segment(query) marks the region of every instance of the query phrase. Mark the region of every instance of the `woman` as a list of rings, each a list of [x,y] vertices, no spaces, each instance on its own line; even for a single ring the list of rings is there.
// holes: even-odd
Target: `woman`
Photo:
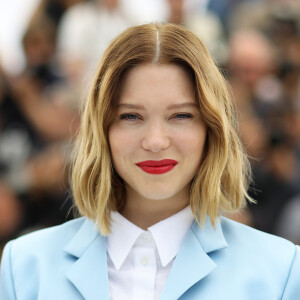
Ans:
[[[287,241],[252,229],[219,216],[226,211],[235,211],[244,206],[249,175],[248,163],[235,131],[235,120],[226,84],[200,40],[190,32],[179,26],[150,24],[130,28],[115,39],[105,53],[100,65],[88,100],[83,115],[72,179],[74,196],[78,208],[83,217],[56,227],[36,232],[11,242],[7,245],[3,255],[1,285],[2,299],[202,299],[300,299],[300,248]]]

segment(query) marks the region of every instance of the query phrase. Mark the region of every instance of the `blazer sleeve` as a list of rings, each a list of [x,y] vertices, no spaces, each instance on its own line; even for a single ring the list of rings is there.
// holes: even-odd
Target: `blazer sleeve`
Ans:
[[[282,300],[295,300],[300,299],[300,247],[296,245],[295,253],[291,266],[290,270],[285,289],[283,295]]]
[[[12,300],[16,299],[16,297],[12,273],[11,258],[11,251],[12,245],[12,241],[5,246],[2,257],[1,263],[0,284],[0,299],[3,300]]]

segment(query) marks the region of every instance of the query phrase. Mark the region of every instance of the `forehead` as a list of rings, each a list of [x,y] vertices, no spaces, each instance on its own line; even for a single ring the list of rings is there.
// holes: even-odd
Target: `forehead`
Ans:
[[[123,74],[123,79],[128,79],[128,77],[138,77],[141,75],[154,75],[152,76],[163,78],[171,76],[174,77],[185,77],[188,79],[192,80],[192,72],[188,70],[188,67],[180,64],[174,63],[163,63],[165,64],[157,63],[140,63],[131,68]]]
[[[186,68],[176,64],[156,64],[147,63],[143,64],[140,64],[128,70],[121,80],[121,84],[118,102],[129,101],[127,100],[135,101],[139,100],[156,99],[162,101],[163,99],[176,100],[191,98],[194,99],[194,82],[191,74],[187,70]]]

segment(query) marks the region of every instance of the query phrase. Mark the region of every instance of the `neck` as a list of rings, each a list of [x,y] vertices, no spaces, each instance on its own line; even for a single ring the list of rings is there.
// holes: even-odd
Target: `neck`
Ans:
[[[125,206],[120,212],[123,216],[137,226],[145,230],[146,230],[151,226],[177,213],[186,207],[189,203],[189,197],[187,191],[183,191],[182,193],[173,197],[165,199],[158,200],[148,199],[140,195],[130,195],[130,193],[127,193],[126,202]]]

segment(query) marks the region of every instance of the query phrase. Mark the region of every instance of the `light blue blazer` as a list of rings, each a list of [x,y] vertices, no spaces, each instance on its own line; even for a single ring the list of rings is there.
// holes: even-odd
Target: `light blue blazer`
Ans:
[[[225,218],[221,218],[214,231],[208,220],[202,230],[195,222],[188,232],[173,265],[160,299],[167,300],[183,299],[188,300],[235,300],[275,300],[279,299],[290,300],[300,300],[300,251],[298,247],[283,239],[263,233]],[[4,251],[1,267],[0,300],[17,300],[76,300],[83,299],[92,300],[109,299],[109,288],[106,249],[106,238],[100,235],[96,229],[94,223],[84,218],[79,218],[59,226],[35,232],[17,239],[7,244]]]

